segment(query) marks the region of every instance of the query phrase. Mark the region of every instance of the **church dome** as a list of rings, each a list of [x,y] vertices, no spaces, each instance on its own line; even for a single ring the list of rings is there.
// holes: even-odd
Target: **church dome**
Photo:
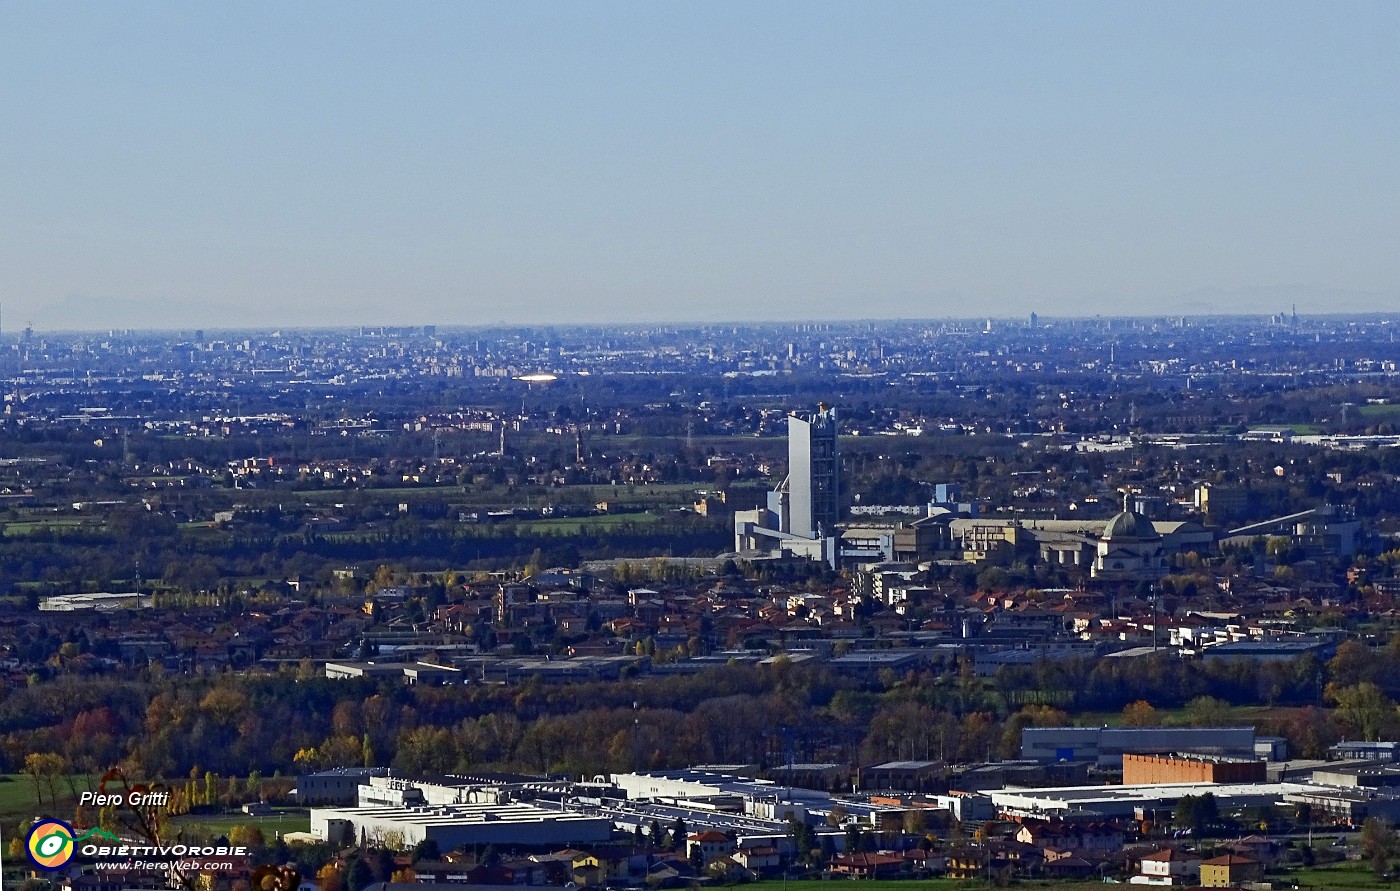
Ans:
[[[1161,537],[1149,519],[1138,513],[1131,510],[1126,509],[1110,519],[1101,536],[1105,540],[1124,539],[1147,540],[1155,540]]]

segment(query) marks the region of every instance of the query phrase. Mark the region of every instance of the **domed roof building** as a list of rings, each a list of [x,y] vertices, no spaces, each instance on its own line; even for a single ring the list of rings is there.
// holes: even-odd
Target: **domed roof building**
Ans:
[[[1155,579],[1166,571],[1165,549],[1162,537],[1148,518],[1132,509],[1130,494],[1125,494],[1123,510],[1110,519],[1100,536],[1092,569],[1093,578],[1108,580],[1126,580]]]
[[[1152,540],[1162,538],[1149,519],[1125,506],[1125,510],[1115,515],[1108,523],[1100,537],[1105,540]]]

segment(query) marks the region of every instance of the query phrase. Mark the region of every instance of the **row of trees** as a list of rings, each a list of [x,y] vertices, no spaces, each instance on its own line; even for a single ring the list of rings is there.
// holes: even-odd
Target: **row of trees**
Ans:
[[[859,680],[782,660],[769,667],[727,665],[699,675],[553,686],[531,681],[519,686],[407,687],[392,682],[334,681],[309,675],[152,678],[143,682],[65,678],[0,694],[0,761],[43,782],[67,769],[94,772],[123,761],[135,776],[244,776],[259,770],[289,774],[332,766],[388,763],[412,772],[450,772],[489,766],[577,774],[701,763],[782,763],[791,744],[798,758],[864,763],[913,758],[968,761],[1017,756],[1023,727],[1067,724],[1083,708],[1122,710],[1124,723],[1146,725],[1165,720],[1200,726],[1229,723],[1234,706],[1292,702],[1255,722],[1261,731],[1285,736],[1299,756],[1316,757],[1339,738],[1379,739],[1400,736],[1400,714],[1386,690],[1372,681],[1349,682],[1349,661],[1260,664],[1163,659],[1049,663],[1007,671],[994,680],[977,678],[965,662],[934,670]]]

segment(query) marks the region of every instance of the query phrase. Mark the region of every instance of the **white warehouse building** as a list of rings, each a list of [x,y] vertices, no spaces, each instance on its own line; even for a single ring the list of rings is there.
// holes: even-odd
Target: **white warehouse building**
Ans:
[[[1288,795],[1319,794],[1331,791],[1314,783],[1193,783],[1138,785],[1108,785],[1047,788],[991,790],[987,792],[997,812],[1015,817],[1054,818],[1068,819],[1093,817],[1099,819],[1137,817],[1146,812],[1172,810],[1183,796],[1211,794],[1223,811],[1241,808],[1280,805]]]
[[[345,844],[356,844],[365,841],[411,847],[431,839],[444,851],[466,845],[503,844],[526,845],[564,845],[608,841],[612,835],[612,823],[608,819],[523,804],[464,804],[451,806],[338,808],[312,808],[311,813],[311,835],[317,839]]]
[[[797,801],[809,803],[825,803],[831,800],[830,794],[826,792],[782,785],[770,780],[741,778],[723,769],[685,768],[673,770],[614,774],[610,776],[611,782],[624,791],[629,800],[647,800],[664,799],[681,800],[729,795],[752,801],[771,800]]]

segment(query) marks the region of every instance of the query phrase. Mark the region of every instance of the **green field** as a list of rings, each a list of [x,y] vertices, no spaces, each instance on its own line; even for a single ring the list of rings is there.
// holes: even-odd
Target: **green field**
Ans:
[[[40,811],[34,780],[25,774],[2,774],[0,778],[0,817],[31,817],[39,815]],[[43,811],[52,812],[55,816],[70,816],[76,799],[70,793],[70,787],[81,791],[96,787],[99,776],[73,775],[57,782],[59,803],[51,808],[45,791]]]
[[[573,534],[586,530],[608,530],[631,524],[636,525],[652,524],[659,521],[659,516],[649,513],[630,513],[537,520],[519,524],[520,529],[531,532],[566,535]]]
[[[441,500],[448,496],[459,496],[455,500],[459,500],[467,490],[462,485],[450,484],[430,486],[411,484],[403,484],[399,486],[389,485],[373,488],[348,487],[319,489],[292,489],[292,495],[312,503],[365,502],[388,501],[410,502],[417,500]]]
[[[1357,406],[1357,411],[1362,417],[1371,418],[1389,418],[1400,416],[1400,403],[1388,403],[1386,404],[1367,404]]]
[[[46,792],[43,808],[39,806],[33,778],[20,774],[0,775],[0,819],[26,821],[43,813],[66,819],[72,818],[76,801],[69,788],[75,788],[80,791],[97,788],[99,776],[74,775],[59,781],[59,800],[56,806],[49,806]],[[265,817],[256,817],[240,813],[216,815],[194,815],[175,818],[172,822],[172,827],[186,826],[200,829],[214,836],[226,834],[233,826],[252,824],[259,826],[269,841],[281,833],[309,831],[310,819],[308,810],[295,808],[281,808],[276,814]]]
[[[36,805],[35,788],[31,778],[20,775],[2,775],[0,779],[0,813],[6,816],[21,815],[30,815],[34,812]]]
[[[1250,430],[1269,431],[1277,431],[1290,430],[1299,435],[1317,435],[1323,432],[1321,425],[1310,422],[1299,422],[1295,423],[1251,425]]]
[[[1392,887],[1392,883],[1377,876],[1367,864],[1352,862],[1331,865],[1303,868],[1289,874],[1287,878],[1296,883],[1299,889],[1372,889]]]
[[[45,528],[51,529],[56,532],[70,532],[85,527],[99,532],[103,527],[103,522],[81,518],[63,517],[55,517],[38,520],[24,520],[6,523],[3,528],[4,536],[19,536],[28,535]]]
[[[684,501],[692,498],[698,488],[704,488],[703,484],[691,483],[657,483],[655,484],[629,484],[604,486],[600,485],[571,487],[568,491],[587,491],[593,501],[605,500],[620,503],[643,502],[666,500]]]
[[[193,828],[215,836],[227,834],[234,826],[255,825],[261,829],[266,840],[271,841],[280,834],[310,831],[310,813],[304,809],[286,808],[271,816],[257,817],[241,813],[227,814],[215,816],[193,815],[178,817],[171,821],[170,828]]]

